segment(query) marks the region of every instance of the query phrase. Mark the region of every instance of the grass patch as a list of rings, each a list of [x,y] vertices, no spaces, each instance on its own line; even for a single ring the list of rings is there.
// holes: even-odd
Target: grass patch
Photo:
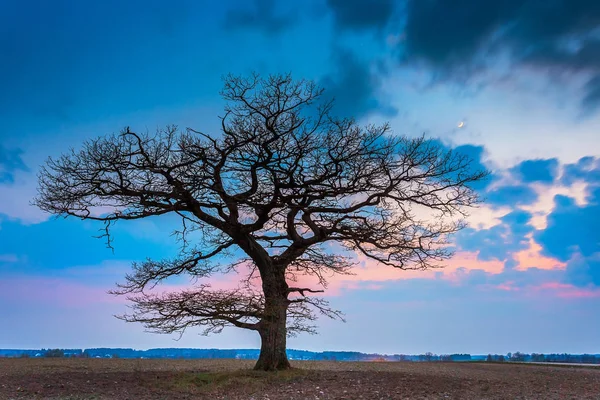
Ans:
[[[264,371],[244,370],[221,372],[187,372],[178,374],[173,377],[169,386],[175,390],[187,392],[212,392],[226,390],[229,388],[244,387],[247,393],[253,393],[272,385],[304,380],[315,372],[299,369],[291,369],[291,370],[268,372]]]

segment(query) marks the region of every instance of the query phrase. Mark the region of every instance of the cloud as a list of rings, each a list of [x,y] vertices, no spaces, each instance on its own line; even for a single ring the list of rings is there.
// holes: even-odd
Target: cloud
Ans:
[[[474,218],[475,226],[463,230],[454,236],[455,257],[443,263],[446,268],[426,271],[404,271],[381,265],[371,260],[358,257],[359,263],[352,276],[340,276],[332,278],[326,296],[338,296],[351,290],[379,290],[384,282],[425,279],[430,280],[443,279],[462,285],[473,285],[495,290],[533,293],[537,296],[549,295],[555,298],[584,298],[597,295],[595,289],[579,289],[594,282],[596,270],[593,263],[582,255],[577,263],[571,261],[575,255],[568,253],[564,259],[548,253],[539,240],[539,235],[543,228],[534,223],[534,217],[552,215],[556,207],[552,200],[558,192],[566,194],[576,208],[581,208],[594,203],[590,197],[589,203],[584,195],[586,186],[594,187],[596,159],[587,157],[574,164],[559,165],[557,160],[527,160],[507,171],[496,171],[491,191],[487,183],[479,189],[485,194],[491,193],[496,198],[494,203],[484,204],[479,215]],[[481,146],[465,145],[454,148],[455,152],[471,157],[473,169],[484,168],[483,158],[486,150]],[[300,283],[309,287],[317,284],[314,280],[304,277]],[[559,172],[569,182],[569,186],[557,179]],[[560,230],[573,233],[572,229],[564,228]],[[580,283],[574,283],[577,275]],[[506,174],[507,180],[500,177]],[[557,284],[550,288],[552,282]]]
[[[38,209],[30,205],[32,199],[36,192],[36,187],[35,176],[24,162],[22,156],[24,152],[20,149],[9,149],[0,144],[0,223],[4,217],[16,218],[29,223],[36,223],[44,220],[48,217]]]
[[[324,77],[320,83],[326,90],[325,94],[326,98],[335,98],[334,112],[340,116],[358,118],[373,114],[379,114],[389,117],[397,115],[397,109],[388,103],[381,101],[381,77],[371,70],[371,65],[360,59],[348,50],[336,49],[333,54],[336,71]]]
[[[530,185],[536,192],[538,196],[536,201],[530,204],[518,206],[519,208],[532,213],[531,225],[540,230],[546,229],[547,224],[547,218],[554,209],[555,205],[554,198],[558,195],[563,195],[574,199],[576,204],[580,206],[587,204],[587,199],[588,195],[587,190],[590,185],[586,182],[582,180],[576,180],[567,185],[557,180],[551,184],[535,182]]]
[[[600,297],[600,289],[590,285],[589,276],[582,276],[581,281],[576,282],[571,276],[568,265],[565,269],[565,264],[539,255],[539,246],[535,245],[527,252],[535,252],[535,263],[541,267],[531,266],[524,268],[507,268],[497,273],[481,270],[464,268],[455,271],[453,282],[463,288],[477,288],[486,292],[486,296],[490,296],[494,292],[509,292],[533,299],[547,299],[551,298],[572,299]],[[545,268],[543,264],[538,264],[544,260],[550,262]],[[528,261],[522,259],[518,257],[522,261]]]
[[[596,109],[600,104],[600,73],[589,80],[586,85],[587,90],[582,102],[583,104],[584,111],[592,111]]]
[[[574,200],[569,197],[559,195],[555,196],[555,208],[552,213],[547,216],[547,228],[536,233],[535,240],[543,246],[545,254],[555,257],[562,261],[568,261],[574,254],[578,253],[585,257],[590,256],[600,251],[600,237],[597,232],[600,225],[600,189],[595,189],[588,204],[581,207],[576,204]]]
[[[443,152],[452,152],[455,156],[464,157],[468,165],[464,170],[469,174],[476,174],[487,171],[490,172],[484,161],[488,156],[488,152],[486,148],[480,145],[466,144],[455,146],[451,143],[449,143],[438,138],[435,138],[431,140],[432,145],[436,146]],[[488,176],[475,182],[466,183],[469,187],[476,191],[482,192],[488,188],[496,178],[491,172]],[[454,176],[455,178],[459,178],[458,176]]]
[[[557,179],[559,163],[557,159],[553,158],[554,159],[548,159],[528,160],[524,161],[512,168],[512,172],[515,173],[520,180],[525,183],[537,182],[550,183]]]
[[[484,43],[495,29],[501,25],[502,20],[507,18],[507,3],[516,3],[510,0],[503,2],[496,1],[484,2],[464,0],[454,1],[427,1],[409,0],[407,4],[407,19],[405,27],[406,40],[404,44],[406,53],[409,58],[421,60],[438,69],[453,71],[475,62],[476,55]]]
[[[589,156],[581,158],[575,163],[564,165],[563,172],[561,178],[561,182],[566,185],[569,185],[578,181],[584,181],[591,185],[600,186],[600,158]]]
[[[484,195],[486,202],[493,205],[523,205],[530,204],[536,201],[537,197],[537,193],[531,187],[524,185],[511,185],[499,187],[487,192]]]
[[[503,290],[513,292],[520,292],[531,298],[532,297],[544,299],[552,298],[552,297],[566,300],[571,299],[571,300],[595,298],[600,298],[600,290],[592,288],[583,289],[574,285],[560,282],[548,282],[535,286],[518,287],[514,282],[510,281],[505,283],[497,285],[493,288],[500,290]]]
[[[373,0],[369,1],[361,0],[327,0],[327,4],[330,8],[334,16],[334,20],[339,28],[353,30],[363,30],[375,28],[382,28],[388,23],[394,12],[394,0]]]
[[[466,220],[470,227],[477,230],[484,229],[488,229],[502,223],[501,218],[511,212],[513,209],[507,206],[501,207],[496,207],[486,204],[481,204],[477,207],[469,210],[468,216]]]
[[[468,145],[463,145],[453,148],[453,152],[459,155],[464,156],[471,160],[469,171],[469,173],[476,173],[482,171],[486,171],[487,167],[483,164],[483,158],[488,154],[483,146],[479,146],[467,144]],[[472,189],[481,191],[487,188],[492,183],[492,177],[489,176],[484,179],[468,184]]]
[[[532,268],[547,270],[560,269],[565,269],[566,264],[554,258],[545,256],[542,253],[542,247],[532,239],[532,235],[528,235],[529,241],[529,247],[514,253],[512,257],[516,264],[515,270],[526,270]]]
[[[512,211],[496,218],[497,223],[463,230],[455,235],[455,244],[458,251],[478,252],[480,260],[503,260],[507,270],[513,269],[523,271],[530,269],[561,269],[565,271],[560,278],[564,284],[585,283],[590,284],[600,279],[599,264],[595,258],[600,252],[600,239],[595,230],[600,223],[600,162],[594,157],[585,157],[574,163],[561,166],[557,159],[537,160],[526,160],[510,169],[506,180],[499,182],[503,185],[483,192],[489,206],[509,207]]]
[[[529,223],[531,218],[531,214],[527,212],[519,210],[515,210],[499,218],[501,223],[486,229],[477,230],[472,228],[466,228],[455,235],[455,244],[460,251],[478,252],[478,259],[486,261],[493,260],[498,260],[505,261],[511,258],[512,254],[528,248],[529,244],[528,235],[532,233],[534,229]]]
[[[566,0],[544,1],[510,0],[497,1],[461,0],[408,0],[406,10],[405,39],[401,44],[403,57],[408,61],[422,63],[432,68],[440,78],[467,79],[477,74],[494,68],[503,60],[508,60],[508,64],[547,73],[554,77],[561,77],[565,74],[580,73],[596,77],[600,72],[600,37],[597,31],[600,24],[600,3],[595,0]],[[584,89],[584,106],[597,107],[597,80],[591,79]]]
[[[518,0],[509,0],[489,2],[481,2],[477,0],[460,0],[456,1],[438,0],[409,0],[407,4],[406,43],[408,53],[441,68],[449,69],[475,62],[476,56],[482,52],[497,52],[503,50],[510,50],[517,61],[533,63],[568,70],[579,70],[589,68],[598,68],[596,64],[598,53],[593,51],[600,42],[591,34],[593,29],[597,28],[600,17],[600,4],[594,0],[558,0],[549,2]]]
[[[0,183],[14,183],[15,173],[19,171],[25,172],[29,170],[23,161],[22,157],[23,151],[19,149],[8,149],[0,144]]]
[[[578,254],[573,257],[567,264],[565,281],[570,284],[580,287],[588,287],[592,285],[600,288],[600,250],[598,252],[589,257],[584,257]]]
[[[325,296],[338,296],[350,290],[359,290],[367,288],[375,290],[381,287],[380,285],[409,280],[435,280],[442,279],[454,281],[457,271],[480,271],[491,274],[500,274],[504,269],[504,262],[497,260],[481,260],[477,252],[459,251],[450,259],[440,263],[444,268],[424,270],[403,270],[385,265],[357,254],[358,265],[352,271],[354,275],[335,275],[329,281]],[[300,282],[308,287],[318,287],[315,278],[307,277]]]
[[[229,29],[235,29],[252,28],[257,29],[267,34],[276,34],[280,33],[295,22],[295,18],[291,14],[281,15],[277,13],[277,8],[275,0],[253,0],[244,3],[252,5],[250,8],[238,8],[229,11],[226,15],[224,23],[225,27]]]
[[[14,175],[14,183],[0,183],[0,223],[6,217],[18,220],[26,224],[43,222],[48,219],[49,215],[36,207],[30,204],[33,198],[36,194],[36,188],[35,175],[28,173],[19,172]]]
[[[584,203],[577,201],[571,197],[563,195],[554,195],[554,207],[551,213],[546,217],[547,225],[543,230],[536,231],[534,238],[543,248],[543,253],[566,263],[566,271],[565,282],[581,287],[591,285],[600,286],[600,237],[598,233],[598,227],[600,223],[600,160],[595,157],[583,157],[575,163],[565,165],[560,180],[562,184],[573,185],[579,182],[584,182],[587,190],[587,195]]]

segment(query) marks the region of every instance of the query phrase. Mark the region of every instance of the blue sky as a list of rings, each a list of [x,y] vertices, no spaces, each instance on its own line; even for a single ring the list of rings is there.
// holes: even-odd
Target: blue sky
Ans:
[[[295,77],[317,80],[336,101],[336,112],[369,124],[389,121],[395,132],[413,136],[425,133],[467,154],[492,171],[490,182],[477,188],[487,201],[470,216],[470,226],[454,238],[455,255],[445,269],[419,273],[393,270],[358,259],[357,276],[334,281],[327,296],[334,306],[346,312],[347,323],[321,320],[319,336],[305,335],[290,339],[289,347],[316,350],[350,350],[400,353],[439,352],[599,352],[600,260],[600,140],[600,5],[596,0],[419,1],[415,0],[311,0],[300,3],[269,0],[220,2],[206,1],[6,1],[0,6],[0,150],[0,348],[63,347],[257,347],[258,335],[233,329],[206,338],[190,331],[177,343],[171,337],[144,333],[142,326],[127,324],[112,317],[125,309],[125,302],[106,294],[137,259],[167,257],[177,249],[170,235],[174,223],[167,218],[117,224],[114,254],[96,236],[100,225],[76,220],[53,219],[29,204],[36,191],[36,171],[48,156],[56,156],[90,138],[119,131],[123,126],[152,131],[168,123],[218,133],[221,77],[226,74],[291,72]]]

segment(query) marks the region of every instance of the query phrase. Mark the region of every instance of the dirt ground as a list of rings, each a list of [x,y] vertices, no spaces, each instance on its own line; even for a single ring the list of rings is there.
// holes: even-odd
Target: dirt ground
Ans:
[[[253,399],[257,400],[294,399],[562,399],[600,399],[600,369],[591,368],[536,365],[473,363],[392,363],[294,362],[294,370],[277,373],[261,373],[250,371],[253,361],[233,360],[147,360],[101,359],[0,359],[0,399],[193,399]]]

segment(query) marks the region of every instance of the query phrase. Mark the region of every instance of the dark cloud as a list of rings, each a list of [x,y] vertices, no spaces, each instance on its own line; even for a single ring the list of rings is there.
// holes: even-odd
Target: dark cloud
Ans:
[[[405,40],[403,44],[403,53],[407,61],[425,63],[435,70],[439,76],[461,79],[476,72],[494,65],[500,55],[508,55],[514,64],[556,74],[586,73],[591,76],[600,74],[600,2],[596,0],[501,0],[490,1],[470,0],[408,0],[406,10]],[[587,107],[596,106],[598,102],[598,82],[592,79],[586,89],[584,102]]]
[[[393,0],[327,0],[327,3],[333,13],[335,21],[340,28],[354,30],[361,30],[385,27],[394,13],[395,3]]]
[[[382,101],[380,94],[381,76],[371,71],[369,64],[359,59],[352,53],[346,50],[336,49],[334,53],[334,64],[336,68],[335,72],[324,77],[319,84],[326,89],[325,98],[335,98],[334,113],[341,117],[351,117],[358,118],[375,113],[390,117],[397,114],[397,109]]]
[[[509,15],[510,4],[519,2],[514,0],[508,0],[504,2],[497,1],[459,0],[454,1],[432,0],[409,0],[407,4],[407,19],[405,29],[405,43],[407,55],[411,58],[422,60],[437,68],[453,70],[474,61],[475,55],[479,52],[494,30],[498,28]]]
[[[600,74],[599,74],[589,80],[586,85],[586,92],[582,102],[583,107],[585,112],[592,111],[596,109],[600,106]]]
[[[371,64],[360,59],[352,52],[333,47],[332,52],[336,71],[324,77],[320,84],[327,89],[326,95],[335,97],[335,105],[334,112],[340,116],[357,118],[376,113],[388,117],[395,116],[398,110],[385,101],[380,92],[381,78],[386,74],[381,71],[371,71]],[[353,31],[378,30],[382,29],[387,25],[395,10],[395,0],[325,0],[332,14],[337,29]]]
[[[282,32],[286,28],[293,24],[296,20],[293,16],[288,14],[284,15],[278,14],[275,0],[254,0],[245,2],[251,8],[237,8],[228,12],[226,15],[224,23],[225,27],[229,29],[252,28],[258,29],[268,34],[274,34]]]
[[[14,183],[14,174],[18,171],[28,171],[27,167],[23,161],[21,156],[23,152],[19,149],[7,149],[0,145],[0,183]]]
[[[524,183],[537,182],[552,183],[557,176],[559,164],[558,159],[554,158],[550,159],[527,160],[512,168],[512,172]]]
[[[408,53],[442,68],[454,68],[454,63],[465,64],[473,61],[474,55],[481,51],[487,52],[508,49],[522,61],[535,62],[568,68],[581,69],[590,67],[597,68],[595,61],[600,57],[594,49],[600,44],[597,38],[590,37],[590,32],[600,26],[600,3],[595,0],[512,0],[482,2],[478,0],[409,0],[407,4],[406,43]]]
[[[535,229],[529,223],[531,218],[531,214],[517,209],[501,218],[501,223],[490,228],[478,230],[471,228],[467,228],[456,234],[455,241],[458,248],[464,251],[479,252],[478,258],[482,260],[490,260],[495,259],[503,261],[508,261],[513,253],[528,248],[529,244],[529,240],[527,236]]]

